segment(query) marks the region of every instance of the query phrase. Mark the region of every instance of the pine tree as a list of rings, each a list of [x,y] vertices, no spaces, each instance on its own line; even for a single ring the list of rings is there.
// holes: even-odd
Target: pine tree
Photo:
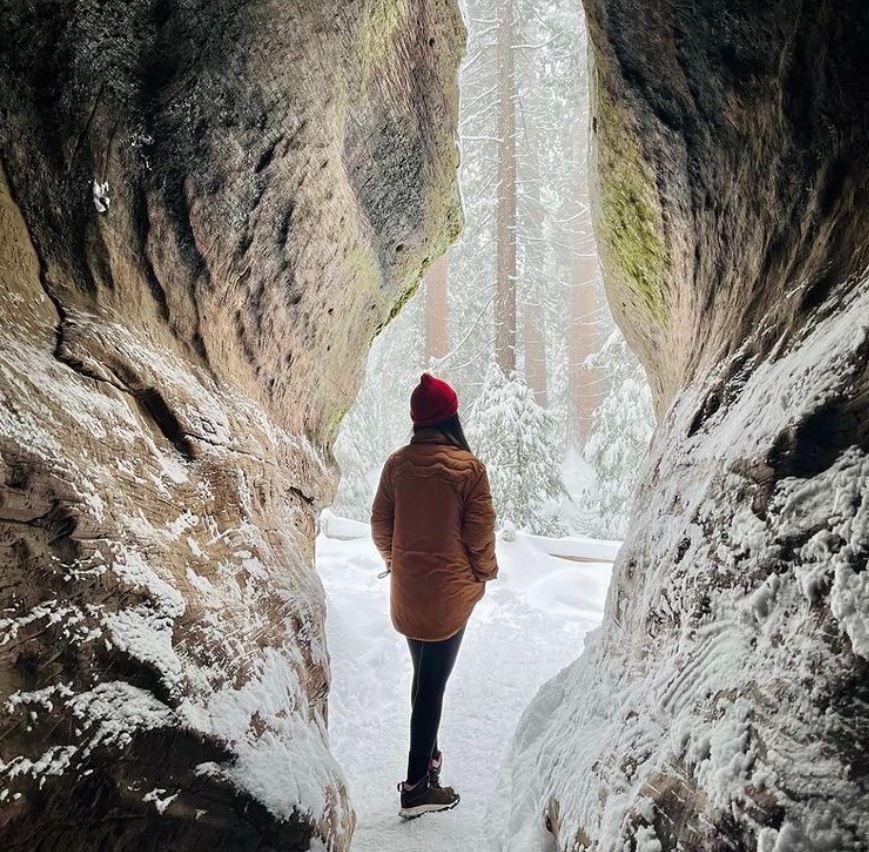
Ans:
[[[507,377],[496,362],[491,361],[483,386],[470,414],[469,425],[469,438],[472,448],[486,464],[496,510],[502,523],[508,521],[539,534],[558,535],[564,533],[554,511],[566,493],[561,479],[560,466],[561,457],[556,440],[556,429],[553,417],[535,401],[533,391],[515,374]]]
[[[596,484],[586,495],[587,508],[594,510],[595,526],[591,533],[608,538],[622,538],[626,532],[631,502],[647,452],[654,426],[654,421],[650,390],[643,370],[619,331],[615,329],[599,352],[587,359],[587,365],[611,377],[610,391],[594,412],[592,433],[585,447],[585,457],[595,471]]]

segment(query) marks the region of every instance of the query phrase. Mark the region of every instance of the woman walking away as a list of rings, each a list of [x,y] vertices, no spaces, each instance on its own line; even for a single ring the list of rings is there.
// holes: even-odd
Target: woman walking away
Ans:
[[[459,420],[457,395],[447,383],[425,373],[410,397],[414,436],[409,444],[395,452],[385,463],[371,513],[372,536],[391,574],[391,615],[394,628],[407,638],[413,665],[409,754],[406,780],[399,785],[402,818],[411,819],[427,812],[447,810],[459,803],[459,795],[452,788],[440,786],[439,778],[443,760],[437,741],[445,686],[454,665],[468,618],[483,594],[486,581],[496,578],[498,568],[495,556],[495,518],[485,466],[470,451]]]

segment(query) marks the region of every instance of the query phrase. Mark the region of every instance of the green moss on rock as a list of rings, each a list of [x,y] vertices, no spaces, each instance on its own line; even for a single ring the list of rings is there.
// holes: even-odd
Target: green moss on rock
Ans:
[[[397,317],[400,312],[410,299],[415,295],[419,288],[421,280],[421,276],[402,293],[397,301],[392,307],[387,320],[387,324]]]
[[[364,98],[373,73],[392,53],[392,40],[408,14],[408,0],[367,0],[361,5],[360,22],[356,40],[357,48],[354,55],[357,60],[355,93],[357,98]]]
[[[615,265],[615,272],[636,292],[641,302],[659,323],[664,324],[666,315],[662,284],[666,253],[662,237],[663,229],[656,188],[651,167],[644,159],[639,139],[627,124],[617,104],[603,91],[597,91],[599,206],[598,233],[606,263]]]
[[[407,283],[392,306],[386,319],[377,329],[375,336],[393,320],[395,319],[410,299],[416,295],[428,269],[435,260],[447,251],[450,245],[458,239],[464,223],[460,201],[452,181],[447,181],[440,188],[444,195],[433,201],[433,206],[441,208],[440,219],[444,223],[442,231],[437,235],[434,244],[422,245],[412,252],[408,253],[403,268],[402,277]]]
[[[327,415],[326,422],[322,435],[322,439],[324,446],[331,449],[334,443],[337,438],[340,426],[352,406],[352,403],[344,403],[334,409],[331,413]]]

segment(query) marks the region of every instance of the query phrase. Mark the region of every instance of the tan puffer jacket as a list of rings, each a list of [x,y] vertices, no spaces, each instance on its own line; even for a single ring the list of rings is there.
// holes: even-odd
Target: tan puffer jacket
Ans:
[[[445,434],[428,428],[415,434],[410,444],[398,450],[386,461],[373,505],[371,523],[373,540],[391,571],[391,614],[394,627],[407,637],[424,641],[439,641],[450,637],[465,625],[473,609],[483,594],[486,581],[496,578],[498,570],[495,554],[495,517],[485,466],[472,454],[453,445]]]

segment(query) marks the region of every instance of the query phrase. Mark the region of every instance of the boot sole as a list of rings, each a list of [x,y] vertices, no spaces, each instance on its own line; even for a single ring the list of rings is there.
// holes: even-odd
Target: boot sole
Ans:
[[[398,814],[404,821],[410,821],[428,813],[432,813],[446,811],[455,808],[461,799],[458,796],[455,801],[449,804],[426,804],[417,806],[410,808],[402,808]]]

